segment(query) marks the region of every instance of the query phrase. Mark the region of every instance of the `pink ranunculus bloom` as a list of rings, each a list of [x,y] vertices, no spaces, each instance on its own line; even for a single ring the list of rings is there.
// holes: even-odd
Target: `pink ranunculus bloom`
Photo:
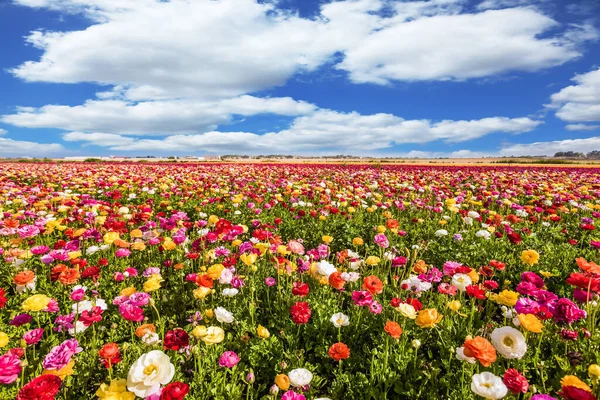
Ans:
[[[380,247],[384,248],[388,248],[390,244],[387,238],[384,234],[377,234],[379,235],[375,235],[374,240],[376,244]]]
[[[35,255],[42,255],[50,251],[50,248],[47,246],[41,245],[39,246],[35,246],[31,248],[31,253]]]
[[[36,328],[38,329],[34,329],[27,332],[23,335],[23,340],[28,344],[26,345],[31,345],[35,344],[40,341],[42,337],[44,332],[44,328]]]
[[[448,261],[443,264],[443,271],[444,275],[449,276],[453,276],[455,271],[458,267],[462,266],[462,264],[457,262],[452,261]]]
[[[373,299],[372,295],[367,291],[354,291],[352,294],[352,299],[355,305],[360,306],[368,306],[372,303]]]
[[[272,286],[276,285],[276,281],[275,278],[271,277],[267,277],[265,280],[266,285],[268,286]]]
[[[84,350],[79,346],[77,339],[70,339],[65,341],[59,345],[54,347],[45,357],[43,361],[43,368],[51,370],[59,370],[67,365],[70,361],[72,356]]]
[[[148,293],[142,292],[135,292],[137,293],[133,293],[129,298],[129,301],[132,305],[140,307],[148,304],[150,299],[150,295]]]
[[[119,311],[123,318],[127,320],[137,322],[141,322],[144,318],[143,309],[128,302],[119,305]]]
[[[115,253],[115,256],[119,258],[123,258],[128,257],[131,253],[129,249],[128,249],[120,248],[122,249],[118,249]]]
[[[60,311],[59,306],[57,300],[52,298],[46,307],[43,311],[46,312],[53,313],[58,312]]]
[[[71,296],[70,296],[73,301],[78,302],[82,300],[85,296],[85,289],[84,289],[81,287],[78,288],[72,291]]]
[[[18,229],[18,233],[20,237],[21,238],[25,239],[26,238],[31,238],[36,236],[40,233],[40,229],[37,226],[33,225],[27,225]]]
[[[560,298],[553,306],[552,312],[556,322],[562,322],[570,324],[581,319],[586,317],[587,315],[586,311],[580,309],[575,303],[570,300],[566,298]]]
[[[20,374],[22,369],[21,360],[15,355],[11,353],[0,356],[0,383],[8,385],[16,381]]]
[[[303,255],[305,252],[304,246],[299,242],[295,240],[291,240],[288,244],[288,248],[292,253],[300,255]]]
[[[221,356],[219,359],[219,366],[223,367],[232,368],[237,364],[240,360],[239,356],[234,352],[232,351],[225,351]]]
[[[286,392],[282,395],[282,396],[281,400],[306,400],[306,397],[302,394],[297,393],[291,390]]]
[[[379,314],[382,312],[383,308],[381,304],[374,300],[369,305],[369,309],[372,314]]]

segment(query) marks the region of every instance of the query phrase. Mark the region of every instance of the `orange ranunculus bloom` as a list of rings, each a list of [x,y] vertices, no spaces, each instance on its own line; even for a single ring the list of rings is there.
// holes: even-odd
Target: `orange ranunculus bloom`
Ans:
[[[205,274],[204,274],[197,277],[196,282],[198,286],[202,286],[208,288],[212,288],[213,286],[213,280],[209,275]]]
[[[66,268],[65,270],[60,273],[58,280],[64,285],[66,285],[75,284],[78,280],[80,276],[78,269],[74,268]]]
[[[35,278],[35,274],[33,271],[27,270],[26,271],[22,271],[16,274],[13,280],[15,284],[23,286],[28,284],[32,282]]]
[[[415,322],[418,326],[422,328],[433,328],[442,320],[443,316],[436,309],[430,308],[419,311]]]
[[[340,290],[344,287],[345,283],[341,276],[342,274],[338,271],[332,273],[329,277],[329,284],[334,288]]]
[[[156,328],[154,324],[144,324],[138,327],[137,327],[135,332],[136,336],[140,338],[143,337],[146,333],[151,332],[156,332]]]
[[[369,291],[372,295],[382,293],[383,289],[383,284],[379,278],[376,276],[372,275],[365,278],[364,277],[362,289]]]
[[[586,261],[585,258],[576,258],[577,266],[578,264],[579,268],[585,271],[595,274],[600,274],[600,267],[599,265],[595,263],[590,261],[590,262]]]
[[[19,227],[20,224],[19,221],[10,219],[8,219],[4,221],[4,223],[5,227],[10,228],[15,228]]]
[[[116,246],[120,248],[128,248],[132,245],[126,241],[122,239],[118,238],[112,243]]]
[[[278,374],[275,379],[275,382],[278,387],[282,390],[287,390],[290,386],[290,380],[288,376],[284,374]]]
[[[399,227],[399,224],[397,220],[393,219],[388,219],[386,222],[386,227],[389,229],[394,229]]]
[[[350,351],[349,347],[345,344],[341,342],[340,342],[333,344],[329,349],[328,353],[330,357],[336,361],[340,361],[340,360],[349,358],[350,356]]]
[[[100,349],[98,353],[101,358],[106,359],[108,360],[113,358],[119,354],[119,349],[117,344],[113,342],[105,344],[101,349]]]
[[[495,363],[497,357],[495,348],[493,346],[488,340],[478,335],[476,338],[470,339],[465,340],[464,345],[464,354],[468,357],[473,357],[477,359],[484,367],[489,367],[494,361]]]
[[[400,325],[397,323],[393,321],[387,321],[385,326],[384,329],[389,335],[395,339],[399,339],[403,331]]]

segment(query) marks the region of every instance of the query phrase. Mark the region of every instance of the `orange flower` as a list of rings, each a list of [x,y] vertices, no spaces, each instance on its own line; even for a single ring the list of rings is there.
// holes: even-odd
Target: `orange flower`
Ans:
[[[128,248],[132,245],[126,241],[122,239],[118,238],[112,243],[116,246],[120,248]]]
[[[393,219],[388,219],[386,222],[386,227],[389,229],[394,229],[399,227],[399,224],[397,220]]]
[[[329,277],[329,284],[334,288],[340,290],[344,287],[345,282],[342,278],[341,276],[341,272],[337,271],[332,273]]]
[[[77,283],[78,280],[80,276],[78,269],[74,268],[66,268],[65,270],[60,273],[58,280],[64,285],[69,285]]]
[[[489,367],[494,361],[495,363],[497,357],[495,348],[493,346],[490,342],[481,336],[478,336],[473,339],[467,338],[464,343],[464,352],[465,356],[469,357],[473,357],[477,359],[484,367]]]
[[[399,339],[403,331],[400,325],[394,321],[390,321],[388,320],[385,325],[384,329],[389,335],[395,339]]]
[[[362,289],[369,291],[372,295],[382,293],[383,289],[383,284],[379,278],[376,276],[372,275],[365,278],[364,277]]]
[[[35,278],[35,274],[33,271],[27,270],[26,271],[22,271],[20,272],[14,277],[13,282],[17,285],[24,286],[32,282]]]
[[[419,311],[415,321],[416,325],[422,328],[433,328],[442,320],[443,316],[436,309],[430,308],[431,309],[426,309]]]
[[[140,338],[143,337],[146,333],[151,332],[156,332],[156,328],[154,324],[144,324],[138,327],[137,327],[135,332],[136,336]]]
[[[213,286],[213,280],[209,275],[205,274],[198,276],[196,282],[198,286],[206,287],[207,288],[212,288]]]
[[[576,258],[577,265],[583,270],[589,272],[593,274],[600,274],[600,266],[595,263],[590,261],[590,262],[586,261],[585,258]]]
[[[340,360],[349,358],[350,356],[350,351],[349,347],[345,344],[341,342],[340,342],[333,344],[329,349],[328,353],[330,357],[336,361],[340,361]]]

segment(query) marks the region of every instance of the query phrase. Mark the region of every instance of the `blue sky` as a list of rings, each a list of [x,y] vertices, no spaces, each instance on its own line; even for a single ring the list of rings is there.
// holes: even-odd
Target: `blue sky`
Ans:
[[[9,0],[0,4],[0,33],[3,45],[0,61],[0,156],[270,154],[403,156],[408,157],[442,157],[552,155],[558,151],[600,151],[600,3],[595,0],[440,0],[418,1],[374,0],[286,0],[274,1],[232,0]]]

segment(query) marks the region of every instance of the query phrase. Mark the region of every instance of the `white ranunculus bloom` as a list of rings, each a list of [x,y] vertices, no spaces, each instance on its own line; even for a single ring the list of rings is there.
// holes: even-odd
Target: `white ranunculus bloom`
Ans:
[[[81,314],[84,311],[90,311],[95,306],[99,306],[104,312],[107,308],[107,305],[104,299],[96,298],[95,303],[90,300],[83,300],[77,303],[72,304],[72,309],[73,313],[77,313]]]
[[[232,297],[236,296],[239,292],[239,290],[235,288],[226,288],[222,290],[222,295],[226,297]]]
[[[99,246],[91,246],[86,249],[86,255],[91,255],[95,253],[100,250]]]
[[[518,330],[509,326],[505,326],[500,328],[496,328],[491,334],[491,342],[496,350],[506,358],[511,359],[521,359],[527,350],[527,344],[524,335]]]
[[[84,332],[87,330],[88,326],[87,326],[81,321],[77,321],[74,325],[74,327],[73,328],[69,328],[68,331],[71,336],[76,336],[74,335],[79,334]]]
[[[224,284],[229,284],[233,278],[233,274],[231,270],[227,268],[226,268],[222,270],[222,271],[219,278],[219,283]]]
[[[489,231],[485,230],[480,230],[476,232],[475,236],[477,237],[484,238],[484,239],[489,240],[491,236],[491,234]]]
[[[175,369],[168,356],[163,352],[159,350],[153,350],[143,355],[134,362],[129,371],[127,379],[127,387],[129,391],[133,392],[136,396],[144,398],[154,394],[160,390],[161,386],[169,383],[172,379],[174,375]]]
[[[474,211],[469,211],[467,215],[469,215],[467,216],[473,219],[476,219],[480,217],[480,214],[478,212]]]
[[[459,347],[455,349],[456,354],[456,358],[461,361],[465,361],[469,363],[470,364],[474,364],[476,363],[476,359],[473,357],[469,357],[464,354],[464,347]]]
[[[217,321],[221,322],[222,323],[231,323],[234,321],[234,317],[232,313],[222,307],[216,307],[214,311]]]
[[[472,280],[468,275],[460,273],[456,273],[453,277],[451,281],[451,285],[456,287],[456,288],[462,292],[466,291],[466,287],[472,284]]]
[[[472,375],[471,390],[476,394],[486,399],[502,399],[507,395],[508,389],[502,381],[502,379],[489,372],[482,372],[484,373]]]
[[[160,342],[160,339],[157,333],[149,331],[140,339],[148,346],[151,346]]]
[[[448,235],[448,231],[444,229],[439,229],[441,230],[438,230],[433,234],[437,237],[446,236]]]
[[[299,368],[293,370],[288,373],[288,376],[290,380],[291,385],[297,387],[302,387],[308,385],[312,381],[313,375],[309,370],[303,368]]]
[[[405,303],[401,303],[396,309],[401,315],[407,318],[412,319],[416,319],[417,315],[416,309],[410,304]]]
[[[333,273],[337,271],[337,270],[334,265],[326,261],[321,261],[317,264],[317,268],[316,271],[321,275],[328,277]]]
[[[339,328],[343,326],[348,326],[349,324],[349,317],[346,315],[342,313],[337,313],[333,315],[332,316],[330,320],[336,328]]]

